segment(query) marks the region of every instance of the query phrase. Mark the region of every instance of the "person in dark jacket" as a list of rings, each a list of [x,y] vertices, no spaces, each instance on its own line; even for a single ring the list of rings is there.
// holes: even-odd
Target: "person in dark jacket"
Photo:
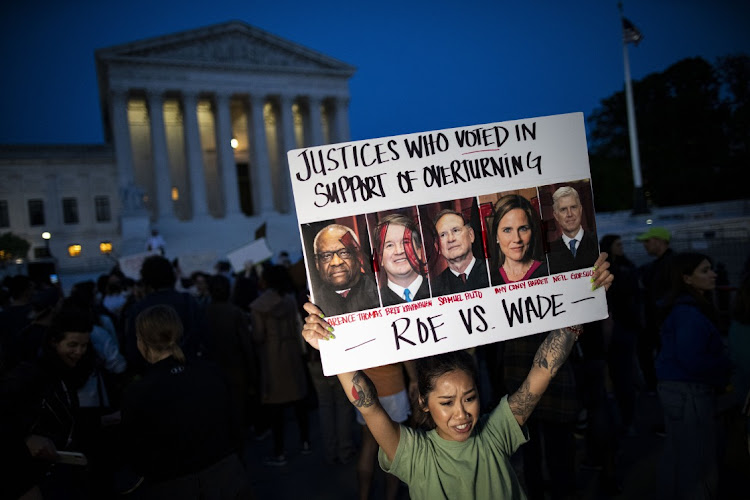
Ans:
[[[716,285],[716,275],[707,256],[697,253],[681,253],[672,257],[672,285],[668,298],[669,313],[661,328],[661,348],[656,359],[657,390],[663,408],[666,434],[662,459],[658,497],[666,499],[701,498],[717,498],[719,493],[718,466],[720,462],[719,425],[717,418],[717,395],[727,387],[731,373],[731,364],[717,325],[718,313],[709,297]]]
[[[136,319],[137,347],[149,365],[142,378],[131,383],[125,391],[122,404],[122,428],[125,462],[143,482],[135,481],[132,486],[141,493],[141,498],[222,499],[251,498],[244,468],[237,453],[240,429],[227,380],[220,368],[212,362],[201,360],[187,361],[179,343],[183,330],[182,323],[175,309],[165,305],[155,305],[141,312]]]
[[[263,410],[270,423],[273,436],[273,455],[264,459],[264,464],[271,466],[284,466],[287,462],[285,447],[285,425],[284,414],[287,407],[293,409],[298,426],[302,455],[311,453],[308,409],[306,403],[308,392],[306,366],[303,346],[300,342],[302,323],[291,280],[287,268],[280,265],[273,265],[266,269],[261,277],[261,288],[265,291],[251,303],[253,335],[260,366],[260,388]]]
[[[207,356],[210,349],[207,333],[204,310],[193,296],[186,292],[181,292],[175,289],[175,285],[177,277],[172,264],[165,258],[159,255],[154,255],[145,259],[141,268],[141,277],[146,290],[146,295],[139,301],[127,309],[125,324],[123,353],[127,360],[129,368],[133,375],[140,374],[146,367],[146,363],[137,347],[136,336],[135,320],[139,313],[152,306],[162,304],[172,307],[178,314],[183,325],[184,331],[180,341],[180,346],[188,360]]]
[[[77,436],[77,423],[79,408],[77,390],[84,383],[93,364],[92,352],[89,348],[89,338],[93,325],[91,318],[72,307],[68,300],[56,315],[47,332],[40,357],[34,360],[23,361],[4,377],[0,383],[0,469],[4,477],[0,481],[0,498],[17,498],[25,494],[41,495],[45,498],[85,498],[85,470],[78,466],[57,463],[60,459],[59,451],[80,451]]]

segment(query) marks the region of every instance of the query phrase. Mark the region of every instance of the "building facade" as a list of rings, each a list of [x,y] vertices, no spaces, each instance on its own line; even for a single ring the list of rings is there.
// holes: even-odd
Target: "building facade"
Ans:
[[[86,146],[0,146],[0,232],[10,231],[32,242],[31,260],[54,256],[62,272],[91,272],[110,267],[118,258],[143,252],[150,229],[158,229],[167,242],[168,257],[213,252],[217,258],[254,240],[255,231],[264,224],[270,249],[294,253],[300,246],[286,152],[294,148],[349,141],[349,80],[356,68],[238,21],[231,22],[97,50],[96,59],[105,144]]]

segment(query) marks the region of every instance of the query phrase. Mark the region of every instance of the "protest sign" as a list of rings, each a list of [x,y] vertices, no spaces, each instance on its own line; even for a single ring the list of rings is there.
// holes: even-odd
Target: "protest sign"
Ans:
[[[208,274],[213,274],[214,270],[214,266],[218,258],[216,251],[210,250],[210,251],[182,253],[178,256],[179,267],[183,277],[188,277],[195,272],[202,272]]]
[[[141,253],[133,254],[121,257],[118,260],[119,267],[125,276],[136,281],[140,279],[140,272],[143,261],[150,256],[155,254],[151,252],[143,252]]]
[[[227,257],[235,273],[242,272],[245,267],[245,263],[249,261],[255,264],[260,263],[272,257],[273,253],[268,247],[265,237],[262,237],[253,241],[248,244],[229,252]]]
[[[607,312],[604,289],[591,291],[592,267],[598,251],[587,148],[582,113],[572,113],[298,149],[287,152],[312,303],[319,305],[335,328],[336,340],[320,343],[325,375],[413,359],[606,318]],[[564,232],[576,236],[572,244],[560,235]],[[551,209],[556,199],[558,211]]]

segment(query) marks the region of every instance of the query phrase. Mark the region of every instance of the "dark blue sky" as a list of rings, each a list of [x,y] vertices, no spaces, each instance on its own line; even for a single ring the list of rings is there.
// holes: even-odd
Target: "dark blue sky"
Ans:
[[[351,81],[350,119],[352,140],[577,111],[589,115],[602,99],[623,88],[623,64],[619,15],[616,0],[539,0],[535,2],[466,0],[459,1],[383,0],[377,2],[286,0],[215,0],[204,2],[133,0],[127,2],[27,0],[2,2],[0,10],[0,143],[101,143],[103,139],[94,60],[95,49],[237,19],[358,67]],[[713,63],[718,56],[750,51],[750,2],[743,0],[624,0],[624,13],[646,36],[639,46],[629,45],[632,75],[635,80],[687,57],[701,56]]]

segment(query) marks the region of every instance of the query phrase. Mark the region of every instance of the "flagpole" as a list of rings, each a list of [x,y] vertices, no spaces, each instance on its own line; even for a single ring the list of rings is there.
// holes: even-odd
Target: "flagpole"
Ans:
[[[633,215],[645,214],[650,212],[647,205],[642,183],[641,171],[634,104],[631,81],[629,58],[627,45],[628,41],[625,36],[622,37],[626,98],[627,113],[631,158],[631,162],[634,190],[633,197]],[[622,14],[622,5],[620,1],[618,4],[621,16],[621,24],[624,20]]]

